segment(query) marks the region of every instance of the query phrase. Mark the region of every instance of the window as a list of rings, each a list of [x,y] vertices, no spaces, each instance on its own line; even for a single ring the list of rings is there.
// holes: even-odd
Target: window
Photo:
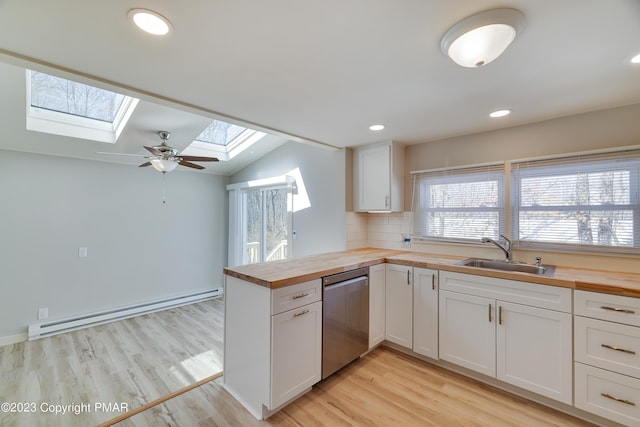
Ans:
[[[302,183],[298,184],[291,174],[282,176],[228,185],[229,195],[229,265],[231,266],[288,259],[292,252],[292,232],[293,214],[295,210],[293,206]]]
[[[121,94],[76,82],[44,73],[27,70],[27,129],[30,130],[104,142],[115,143],[137,104],[138,100]]]
[[[480,166],[418,172],[413,174],[413,222],[412,235],[416,237],[444,241],[458,241],[462,242],[475,241],[485,236],[495,238],[504,233],[505,226],[504,221],[504,164],[493,164]]]
[[[218,120],[213,120],[210,124],[181,154],[185,155],[206,156],[214,156],[218,158],[222,161],[230,160],[264,137],[266,134],[258,131]]]
[[[526,162],[513,162],[512,167],[512,236],[519,246],[542,247],[620,252],[636,252],[640,247],[640,202],[639,198],[640,174],[640,152],[629,152],[579,156]]]

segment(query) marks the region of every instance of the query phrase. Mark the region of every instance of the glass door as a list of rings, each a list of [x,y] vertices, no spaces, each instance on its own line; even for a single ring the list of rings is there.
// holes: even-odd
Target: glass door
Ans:
[[[243,190],[244,236],[243,240],[244,250],[244,264],[279,260],[288,258],[291,217],[291,211],[288,207],[288,199],[290,199],[290,188],[286,187],[259,188]]]

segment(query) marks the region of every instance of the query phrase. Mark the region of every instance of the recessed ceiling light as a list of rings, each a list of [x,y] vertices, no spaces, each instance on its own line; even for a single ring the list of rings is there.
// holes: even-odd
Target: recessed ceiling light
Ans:
[[[630,62],[633,64],[640,64],[640,54],[638,54],[631,58]]]
[[[384,129],[385,127],[384,125],[380,124],[375,124],[373,125],[372,125],[368,128],[372,131],[380,131]]]
[[[144,31],[153,35],[165,35],[169,33],[171,29],[171,24],[169,20],[156,12],[145,9],[131,9],[128,14],[130,18],[136,26]]]
[[[503,117],[509,115],[511,112],[511,110],[505,109],[501,110],[497,110],[489,114],[490,117],[495,118]]]

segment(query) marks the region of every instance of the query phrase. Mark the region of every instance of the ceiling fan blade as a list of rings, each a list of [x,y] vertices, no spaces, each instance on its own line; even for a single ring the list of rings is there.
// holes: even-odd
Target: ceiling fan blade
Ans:
[[[196,169],[205,169],[204,167],[187,161],[181,160],[180,162],[179,160],[179,165],[180,165]]]
[[[148,161],[144,163],[139,165],[138,167],[144,167],[151,166],[151,162]]]
[[[150,152],[155,156],[163,157],[163,153],[155,148],[154,147],[142,146]]]
[[[148,157],[148,156],[137,154],[118,153],[108,152],[96,152],[96,154],[107,155],[129,156],[132,157]]]
[[[218,162],[219,160],[218,158],[212,157],[189,156],[188,156],[178,156],[182,159],[186,161],[210,162]]]

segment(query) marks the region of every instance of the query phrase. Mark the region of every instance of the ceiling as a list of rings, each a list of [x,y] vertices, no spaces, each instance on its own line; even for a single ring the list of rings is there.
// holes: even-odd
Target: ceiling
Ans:
[[[631,104],[640,103],[640,65],[627,62],[640,51],[640,2],[636,0],[482,0],[386,0],[316,1],[272,0],[267,2],[203,0],[176,1],[154,0],[89,2],[82,0],[36,1],[0,0],[0,59],[12,64],[3,76],[0,86],[11,81],[6,75],[34,62],[37,69],[75,74],[141,97],[140,114],[146,116],[125,132],[110,151],[141,154],[140,145],[155,144],[155,132],[163,128],[172,132],[171,144],[183,149],[206,125],[211,118],[220,118],[272,132],[274,147],[289,139],[337,147],[354,146],[388,140],[413,144]],[[505,53],[495,61],[478,69],[461,68],[440,52],[440,39],[452,25],[469,15],[496,7],[514,7],[525,15],[525,27]],[[172,21],[173,33],[159,38],[143,33],[131,24],[126,13],[133,6],[155,10]],[[97,150],[93,146],[80,155],[76,151],[81,144],[63,137],[48,137],[48,153],[88,158]],[[3,128],[20,122],[1,101]],[[489,111],[509,107],[514,113],[501,119],[489,119]],[[382,123],[387,127],[379,133],[367,129],[373,123]],[[231,173],[242,165],[236,164],[215,173]],[[6,128],[0,147],[19,149],[8,145]],[[1,90],[12,92],[16,85]],[[273,148],[264,143],[265,152]]]

